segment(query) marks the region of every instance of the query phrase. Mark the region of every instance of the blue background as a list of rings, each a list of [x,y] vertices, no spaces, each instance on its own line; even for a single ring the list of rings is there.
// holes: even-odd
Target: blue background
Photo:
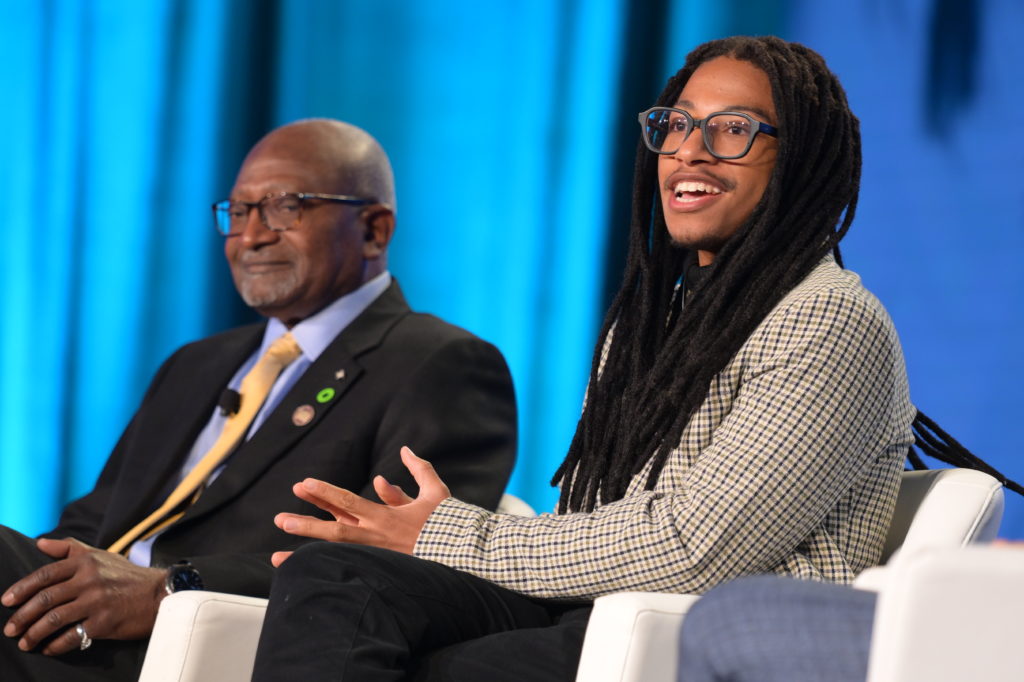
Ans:
[[[915,402],[967,446],[1017,480],[1024,479],[1015,432],[1024,330],[1024,201],[1021,124],[1024,4],[1016,0],[924,0],[606,1],[305,0],[96,2],[1,0],[0,49],[8,95],[0,113],[0,226],[2,233],[0,344],[0,522],[33,534],[51,527],[62,504],[88,490],[160,361],[181,343],[250,319],[230,283],[207,207],[227,194],[244,152],[264,131],[300,117],[329,116],[351,121],[376,135],[392,155],[399,193],[399,223],[390,264],[416,308],[440,315],[498,344],[512,367],[521,409],[520,459],[510,489],[543,510],[556,498],[547,481],[563,456],[578,416],[597,327],[622,262],[638,111],[649,105],[695,44],[731,33],[775,33],[819,50],[842,80],[862,124],[865,164],[857,219],[844,244],[846,261],[888,307],[901,334]],[[1011,493],[1001,535],[1024,538],[1024,502]]]

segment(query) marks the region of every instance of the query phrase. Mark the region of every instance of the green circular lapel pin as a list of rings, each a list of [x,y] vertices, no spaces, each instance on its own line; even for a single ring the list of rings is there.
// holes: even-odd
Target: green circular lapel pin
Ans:
[[[330,387],[326,387],[321,390],[317,393],[316,398],[317,402],[322,404],[331,401],[335,397],[336,393],[335,389]]]

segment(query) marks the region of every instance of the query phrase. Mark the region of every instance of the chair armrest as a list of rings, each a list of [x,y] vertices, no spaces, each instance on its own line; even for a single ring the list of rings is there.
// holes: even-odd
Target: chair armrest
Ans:
[[[170,595],[162,600],[141,673],[139,682],[199,682],[205,680],[217,680],[221,682],[248,682],[251,678],[257,645],[268,600],[207,591],[184,591]]]
[[[961,680],[984,680],[1017,679],[1020,674],[1018,651],[1021,635],[1020,614],[1024,612],[1024,550],[986,546],[975,546],[961,549],[937,549],[905,554],[889,568],[877,605],[872,635],[868,682],[893,682],[909,680],[928,680],[932,682],[951,682]]]
[[[576,680],[580,682],[675,682],[677,673],[679,636],[685,614],[699,596],[695,595],[625,592],[600,597],[596,600],[588,623]]]
[[[891,570],[887,564],[886,566],[876,566],[868,568],[858,574],[852,584],[854,588],[866,591],[879,592],[883,590],[888,580],[888,576]],[[894,558],[894,562],[899,560]]]
[[[980,471],[954,468],[907,472],[903,472],[898,498],[880,561],[887,565],[896,551],[915,551],[935,547],[958,547],[974,543],[990,541],[996,537],[1004,509],[1003,486],[998,480]]]

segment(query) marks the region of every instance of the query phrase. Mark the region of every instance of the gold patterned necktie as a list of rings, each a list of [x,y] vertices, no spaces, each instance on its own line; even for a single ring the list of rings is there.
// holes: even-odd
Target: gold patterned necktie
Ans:
[[[303,352],[289,332],[276,339],[261,358],[245,376],[240,385],[240,410],[228,417],[220,435],[214,444],[157,509],[112,544],[107,550],[119,554],[137,539],[148,537],[172,524],[184,515],[184,510],[172,513],[191,497],[190,504],[195,502],[209,476],[227,457],[241,441],[264,402],[281,371],[298,357]]]

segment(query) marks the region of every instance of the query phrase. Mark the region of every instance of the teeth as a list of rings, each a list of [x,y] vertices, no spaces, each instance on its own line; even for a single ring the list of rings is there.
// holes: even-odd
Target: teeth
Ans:
[[[686,192],[702,192],[712,194],[720,194],[721,190],[714,186],[698,181],[680,181],[675,185],[674,190],[677,197]]]

